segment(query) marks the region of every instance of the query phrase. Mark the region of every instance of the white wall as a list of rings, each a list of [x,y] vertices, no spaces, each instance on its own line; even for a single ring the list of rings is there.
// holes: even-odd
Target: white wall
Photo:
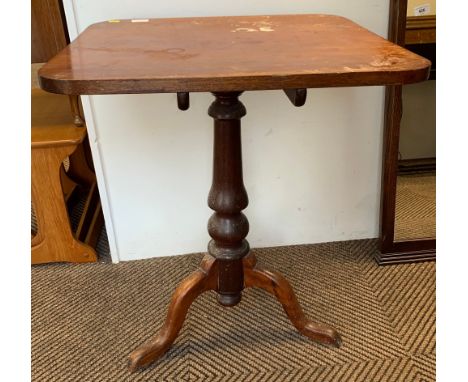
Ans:
[[[241,98],[249,113],[243,119],[244,179],[251,202],[246,212],[252,226],[248,238],[253,247],[309,243],[376,237],[378,233],[381,155],[383,120],[383,87],[310,89],[306,106],[295,109],[281,91],[247,92]],[[205,205],[211,181],[212,121],[207,115],[207,109],[212,100],[211,94],[191,94],[191,107],[187,112],[178,111],[174,94],[96,96],[83,98],[113,260],[127,260],[205,251],[209,237],[206,231],[206,222],[212,211]],[[232,2],[213,0],[156,2],[147,0],[118,1],[64,0],[71,39],[92,23],[109,19],[191,16],[299,13],[325,13],[342,15],[386,37],[388,14],[388,1],[375,0],[335,1],[289,1],[239,0]]]

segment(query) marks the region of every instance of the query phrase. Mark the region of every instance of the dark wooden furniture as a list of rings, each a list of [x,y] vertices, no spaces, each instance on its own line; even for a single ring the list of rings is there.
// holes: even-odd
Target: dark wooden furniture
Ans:
[[[377,85],[411,83],[426,80],[430,65],[429,61],[385,40],[343,17],[324,15],[292,15],[286,16],[214,17],[209,18],[153,19],[146,22],[119,21],[98,23],[91,26],[40,71],[41,86],[48,91],[67,94],[101,94],[179,92],[178,104],[181,109],[188,108],[188,92],[212,92],[215,98],[207,112],[214,120],[214,144],[213,181],[207,203],[215,211],[208,223],[208,230],[212,239],[200,269],[183,281],[173,295],[166,320],[157,336],[130,354],[130,366],[132,370],[150,363],[162,355],[172,344],[181,328],[190,305],[197,296],[207,290],[217,290],[219,304],[231,307],[240,301],[242,290],[247,287],[260,287],[274,295],[282,304],[289,318],[299,331],[316,342],[337,347],[341,342],[339,334],[330,326],[313,322],[305,317],[290,285],[280,274],[259,268],[246,240],[249,229],[248,221],[242,210],[248,205],[248,197],[243,184],[240,121],[247,111],[238,98],[246,90],[284,89],[292,103],[300,106],[305,100],[305,89],[319,87]]]
[[[427,44],[436,43],[436,15],[428,15],[426,16],[414,16],[406,18],[406,25],[405,38],[404,40],[406,45]]]
[[[379,248],[376,254],[376,261],[380,264],[390,264],[434,260],[436,251],[436,239],[429,239],[398,241],[394,241],[396,201],[396,192],[398,168],[398,152],[400,132],[400,125],[402,114],[402,88],[400,84],[396,86],[387,86],[385,98],[385,120],[383,150],[382,184],[381,191],[381,207]],[[389,40],[404,47],[407,27],[407,0],[392,0],[390,4]],[[414,37],[410,37],[412,42]]]
[[[429,15],[427,16],[414,16],[406,18],[406,27],[404,41],[405,48],[430,60],[431,62],[431,68],[428,80],[436,80],[436,15]],[[395,22],[390,19],[390,23]]]

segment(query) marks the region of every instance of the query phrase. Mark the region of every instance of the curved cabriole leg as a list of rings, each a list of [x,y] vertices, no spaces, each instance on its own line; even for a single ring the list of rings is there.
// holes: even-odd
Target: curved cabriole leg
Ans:
[[[299,332],[312,340],[321,344],[337,347],[341,346],[341,338],[337,331],[332,327],[326,324],[318,323],[308,319],[303,312],[301,307],[289,282],[279,273],[262,269],[255,266],[256,262],[254,256],[248,256],[244,261],[244,267],[245,287],[257,287],[262,289],[275,296],[282,305],[286,313],[290,320]]]
[[[217,275],[216,269],[217,265],[216,260],[210,256],[205,256],[201,264],[201,268],[190,275],[177,287],[172,297],[165,322],[156,336],[148,342],[144,344],[130,354],[129,359],[129,370],[134,371],[138,368],[148,365],[164,354],[174,342],[183,324],[189,308],[193,301],[201,294],[207,291],[216,289]]]

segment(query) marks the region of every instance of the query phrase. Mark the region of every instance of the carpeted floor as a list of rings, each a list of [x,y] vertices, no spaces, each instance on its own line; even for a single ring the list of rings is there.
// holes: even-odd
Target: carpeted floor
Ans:
[[[281,247],[255,250],[260,264],[282,272],[291,282],[306,313],[312,318],[334,325],[342,333],[343,345],[339,350],[316,345],[297,333],[274,298],[259,289],[246,290],[239,305],[230,309],[219,307],[212,291],[201,296],[192,306],[180,335],[171,350],[158,362],[148,369],[132,375],[126,370],[126,358],[128,353],[155,333],[163,321],[172,291],[182,279],[197,267],[201,254],[143,260],[115,264],[101,263],[78,265],[57,264],[34,266],[32,270],[32,381],[39,381],[356,381],[435,381],[435,262],[378,267],[373,259],[376,243],[375,239],[334,243]]]
[[[395,223],[395,240],[398,241],[436,237],[436,174],[435,173],[428,173],[404,175],[398,175],[397,180]]]

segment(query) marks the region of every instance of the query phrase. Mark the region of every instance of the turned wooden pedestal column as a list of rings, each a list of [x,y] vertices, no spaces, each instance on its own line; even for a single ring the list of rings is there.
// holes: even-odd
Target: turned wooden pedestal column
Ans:
[[[203,260],[199,269],[181,283],[174,293],[164,325],[153,339],[136,350],[129,356],[129,366],[131,370],[147,365],[164,354],[175,340],[181,328],[190,305],[198,295],[208,290],[216,290],[219,303],[225,306],[233,306],[240,302],[242,290],[246,287],[259,287],[274,295],[280,302],[292,323],[302,334],[319,343],[339,347],[341,342],[339,334],[330,326],[311,321],[306,318],[287,280],[278,273],[264,270],[256,266],[256,259],[249,251],[249,244],[245,239],[249,230],[249,222],[241,211],[248,206],[248,197],[243,182],[240,120],[246,113],[246,109],[237,97],[243,92],[216,92],[214,101],[207,112],[214,120],[213,180],[208,199],[208,205],[215,211],[208,223],[208,230],[212,239],[208,245],[208,253]]]
[[[218,274],[217,287],[219,303],[225,306],[233,306],[239,302],[244,285],[244,278],[242,260],[249,252],[249,244],[245,239],[249,230],[249,224],[247,218],[241,211],[248,206],[248,197],[243,182],[240,120],[246,113],[245,106],[237,99],[241,92],[232,92],[230,93],[214,93],[216,99],[209,108],[208,113],[214,120],[213,182],[209,193],[208,202],[209,207],[215,211],[208,223],[208,231],[213,240],[209,242],[208,253],[218,260]]]

